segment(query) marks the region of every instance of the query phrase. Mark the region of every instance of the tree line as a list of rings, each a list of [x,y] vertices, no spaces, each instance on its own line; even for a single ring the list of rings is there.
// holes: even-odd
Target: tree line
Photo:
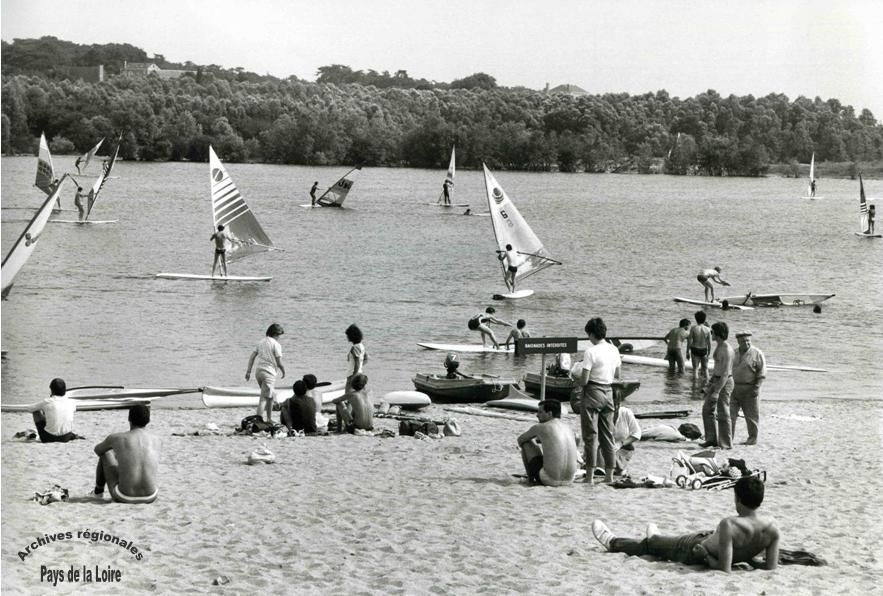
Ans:
[[[452,145],[457,145],[458,167],[479,167],[482,162],[499,169],[585,171],[595,172],[625,169],[649,172],[662,162],[666,173],[762,176],[772,163],[807,163],[814,151],[817,161],[857,162],[883,160],[883,128],[867,108],[859,113],[835,99],[788,98],[784,95],[724,97],[712,90],[682,100],[663,91],[643,94],[568,95],[497,86],[492,76],[480,73],[447,84],[411,78],[406,71],[384,73],[355,71],[339,64],[320,68],[316,82],[261,76],[241,70],[161,62],[163,66],[194,69],[194,74],[175,79],[111,77],[99,84],[66,79],[59,71],[40,71],[40,60],[25,61],[11,50],[24,40],[3,44],[2,111],[0,130],[3,153],[35,153],[40,132],[45,132],[55,152],[86,151],[101,137],[123,135],[120,156],[130,160],[206,160],[210,143],[224,161],[253,161],[288,164],[446,167]],[[146,62],[148,57],[132,54],[133,46],[114,46],[113,50]]]

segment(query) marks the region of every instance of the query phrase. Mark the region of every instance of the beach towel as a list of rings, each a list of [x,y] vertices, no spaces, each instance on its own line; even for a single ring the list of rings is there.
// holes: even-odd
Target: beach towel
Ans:
[[[788,550],[780,548],[778,562],[782,565],[826,566],[828,561],[808,551],[798,550]]]
[[[35,492],[33,500],[40,503],[42,505],[47,505],[54,502],[60,502],[67,501],[69,497],[69,490],[57,484],[41,492]]]

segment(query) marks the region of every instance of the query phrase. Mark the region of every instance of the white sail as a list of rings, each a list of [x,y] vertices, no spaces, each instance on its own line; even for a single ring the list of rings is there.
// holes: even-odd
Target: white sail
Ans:
[[[232,249],[227,251],[227,261],[234,261],[252,254],[268,251],[275,247],[244,200],[211,146],[209,146],[212,210],[214,226],[223,225],[234,240]]]
[[[860,217],[859,222],[859,233],[865,234],[869,230],[868,211],[869,211],[865,193],[863,186],[863,182],[861,174],[859,174],[860,184],[860,206],[859,213]]]
[[[436,203],[449,205],[453,203],[454,193],[455,163],[455,147],[452,147],[451,156],[448,169],[446,174],[445,181],[448,187],[448,201],[446,202],[444,198],[444,189],[439,195]]]
[[[115,150],[111,158],[103,163],[102,168],[102,174],[96,180],[88,194],[87,201],[85,219],[88,219],[93,206],[99,195],[104,185],[110,177],[114,165],[118,155],[121,141],[121,136]]]
[[[510,244],[516,252],[524,258],[523,263],[519,264],[515,279],[523,279],[554,264],[561,263],[551,258],[551,255],[531,229],[508,196],[483,163],[489,211],[496,239],[498,250],[503,251],[506,245]]]
[[[358,174],[361,170],[361,166],[356,166],[339,179],[320,196],[316,202],[318,205],[327,206],[341,207],[356,179]]]
[[[34,250],[45,227],[51,215],[53,206],[62,189],[66,174],[56,186],[54,192],[50,194],[24,230],[2,262],[2,271],[0,275],[2,279],[2,297],[6,298],[12,287],[16,276],[22,268]]]
[[[75,163],[78,173],[85,171],[93,157],[96,155],[104,140],[103,137],[94,147],[76,159]]]
[[[815,179],[814,168],[814,151],[812,154],[809,175],[808,196],[814,196],[813,183]]]
[[[35,186],[42,190],[48,195],[53,194],[54,190],[53,183],[55,180],[55,174],[51,156],[45,136],[45,134],[41,133],[38,156],[38,161],[35,182]]]

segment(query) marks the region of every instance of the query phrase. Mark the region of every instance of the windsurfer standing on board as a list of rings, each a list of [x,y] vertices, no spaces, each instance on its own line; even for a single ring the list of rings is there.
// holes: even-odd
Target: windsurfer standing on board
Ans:
[[[874,223],[875,215],[875,205],[870,205],[867,216],[867,221],[868,227],[865,233],[868,234],[875,234],[875,221]]]
[[[85,221],[86,214],[85,211],[85,207],[83,203],[83,199],[85,196],[83,193],[83,187],[78,186],[74,199],[74,204],[78,211],[78,221]]]
[[[507,244],[504,251],[497,250],[498,258],[503,264],[505,269],[504,274],[504,281],[511,294],[515,292],[515,285],[518,266],[523,262],[522,258],[518,256],[517,251],[513,248],[511,244]]]
[[[697,280],[702,284],[705,289],[705,302],[714,302],[714,289],[712,281],[724,286],[730,286],[729,282],[723,280],[720,276],[721,268],[717,266],[712,269],[706,269],[701,271],[697,276]],[[709,290],[711,298],[709,301]]]
[[[316,204],[317,197],[316,196],[316,192],[318,188],[318,181],[314,181],[314,183],[311,188],[310,190],[311,202],[311,206],[315,206]]]
[[[810,183],[810,197],[813,198],[815,197],[816,187],[816,180],[812,179]]]
[[[442,188],[443,196],[443,205],[450,205],[451,203],[449,189],[449,181],[446,179],[443,184],[443,190]]]
[[[233,243],[233,239],[223,224],[219,224],[216,231],[209,239],[215,243],[215,250],[212,271],[212,277],[215,277],[215,273],[218,265],[220,262],[222,275],[225,279],[228,275],[227,270],[226,252],[228,248]]]

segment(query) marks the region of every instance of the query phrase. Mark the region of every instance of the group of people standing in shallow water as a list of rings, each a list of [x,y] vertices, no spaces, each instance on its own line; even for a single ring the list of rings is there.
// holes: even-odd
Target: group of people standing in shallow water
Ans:
[[[688,319],[682,319],[678,327],[671,329],[665,337],[670,372],[684,373],[684,347],[691,358],[694,381],[698,379],[705,383],[703,409],[703,418],[705,441],[701,446],[731,449],[740,409],[745,417],[748,435],[744,445],[754,445],[758,442],[760,409],[760,389],[766,376],[766,364],[764,354],[751,343],[752,332],[743,330],[735,334],[738,346],[735,351],[728,342],[729,328],[725,322],[717,322],[708,327],[705,311],[697,311],[695,315],[696,325],[691,326]],[[709,357],[713,343],[713,366],[709,380],[708,376]]]
[[[363,372],[368,355],[364,345],[362,330],[353,323],[344,331],[351,346],[347,353],[347,374],[343,395],[331,401],[335,405],[338,431],[353,432],[373,430],[373,407],[367,393],[368,378]],[[282,362],[282,348],[279,340],[285,331],[279,323],[273,323],[268,327],[265,337],[260,340],[249,357],[244,379],[250,380],[252,371],[260,389],[260,395],[256,413],[266,424],[272,424],[272,416],[277,380],[285,377],[285,368]],[[321,432],[328,422],[321,413],[322,400],[315,390],[318,382],[314,374],[307,374],[293,384],[294,396],[281,405],[281,420],[290,432]]]

